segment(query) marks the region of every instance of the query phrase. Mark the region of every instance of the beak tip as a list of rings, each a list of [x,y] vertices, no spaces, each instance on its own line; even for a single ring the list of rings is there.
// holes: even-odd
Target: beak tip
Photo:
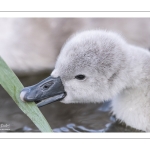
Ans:
[[[26,93],[25,91],[21,91],[20,95],[20,99],[24,102],[25,102],[24,98]]]

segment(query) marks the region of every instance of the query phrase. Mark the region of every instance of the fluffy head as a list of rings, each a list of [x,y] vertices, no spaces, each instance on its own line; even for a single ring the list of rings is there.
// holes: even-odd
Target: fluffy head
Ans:
[[[61,102],[68,103],[80,103],[95,102],[99,102],[110,99],[123,89],[125,88],[128,81],[127,80],[125,67],[126,65],[126,56],[123,50],[127,49],[127,45],[125,41],[118,35],[114,33],[98,30],[93,30],[91,31],[87,31],[79,33],[71,37],[66,43],[63,47],[57,60],[55,68],[51,75],[55,77],[60,76],[64,86],[67,96]],[[85,75],[85,79],[81,80],[74,78],[78,75]]]

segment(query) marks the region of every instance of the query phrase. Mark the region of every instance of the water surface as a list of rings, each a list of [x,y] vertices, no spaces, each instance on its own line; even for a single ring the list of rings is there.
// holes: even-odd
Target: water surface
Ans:
[[[60,102],[56,102],[45,106],[41,108],[40,109],[47,120],[51,126],[54,132],[136,132],[136,130],[130,128],[115,121],[115,117],[111,116],[110,111],[110,102],[106,102],[102,104],[64,104]],[[5,130],[0,130],[0,132],[39,132],[39,131],[29,118],[22,112],[10,97],[4,90],[1,86],[0,89],[0,125],[9,125],[9,130],[3,131]],[[28,86],[32,85],[49,76],[49,73],[39,73],[39,74],[28,76],[20,77],[21,82],[25,85],[23,86]]]

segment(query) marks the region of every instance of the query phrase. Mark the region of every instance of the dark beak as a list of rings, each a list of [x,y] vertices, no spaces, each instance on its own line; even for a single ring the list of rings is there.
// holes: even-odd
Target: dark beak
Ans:
[[[36,102],[38,107],[41,107],[48,104],[53,102],[62,100],[66,95],[66,92],[64,91],[64,87],[60,78],[60,77],[55,78],[51,76],[47,78],[36,84],[32,86],[26,87],[22,90],[20,94],[20,98],[24,101],[29,102]]]

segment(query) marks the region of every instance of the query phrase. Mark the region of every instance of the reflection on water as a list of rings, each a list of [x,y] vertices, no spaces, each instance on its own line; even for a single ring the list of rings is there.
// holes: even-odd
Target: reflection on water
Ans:
[[[40,109],[51,126],[54,132],[136,132],[135,130],[125,126],[117,122],[116,123],[115,117],[111,116],[109,112],[110,108],[110,103],[109,101],[102,104],[65,104],[58,102],[56,102],[41,108]],[[0,132],[39,132],[39,131],[29,118],[23,113],[9,96],[0,86],[0,125],[9,125],[9,130],[0,130]],[[20,79],[24,86],[28,86],[36,83],[43,79],[49,75],[49,73],[44,73],[35,76],[33,75],[29,77],[21,77]]]

